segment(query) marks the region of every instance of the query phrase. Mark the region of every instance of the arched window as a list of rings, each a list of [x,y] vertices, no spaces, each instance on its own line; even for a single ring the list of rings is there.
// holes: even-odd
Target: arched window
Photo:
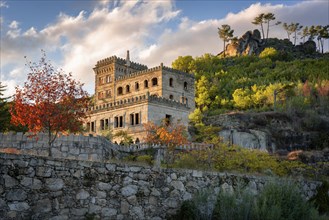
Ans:
[[[145,80],[144,83],[144,88],[148,88],[148,80]]]
[[[135,82],[135,89],[136,91],[139,90],[139,83],[137,82]]]
[[[126,93],[129,93],[130,91],[130,86],[128,85],[126,85]]]
[[[158,79],[156,78],[152,78],[152,86],[157,86],[158,84]]]
[[[117,92],[118,95],[122,95],[123,93],[123,88],[122,87],[118,87]]]
[[[172,87],[173,87],[173,78],[170,78],[169,81],[169,86]]]
[[[186,82],[184,82],[184,90],[187,90],[188,86],[188,83]]]
[[[171,96],[170,94],[169,99],[173,100],[174,98],[172,94]]]

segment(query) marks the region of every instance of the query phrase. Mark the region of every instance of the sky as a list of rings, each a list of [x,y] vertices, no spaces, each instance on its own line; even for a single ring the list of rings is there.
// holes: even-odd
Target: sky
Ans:
[[[277,21],[299,23],[304,26],[329,24],[329,0],[282,0],[262,1],[236,0],[223,1],[219,0],[143,0],[105,0],[101,1],[77,0],[36,1],[28,0],[0,0],[0,81],[7,86],[4,96],[9,96],[14,94],[16,86],[22,86],[27,77],[29,70],[25,65],[27,61],[38,61],[41,56],[41,50],[44,50],[54,66],[62,69],[67,73],[72,72],[74,78],[84,83],[87,91],[92,95],[94,91],[94,73],[92,69],[98,60],[115,55],[124,58],[126,57],[126,51],[129,50],[131,60],[152,67],[162,64],[169,66],[179,56],[192,55],[193,57],[200,56],[206,53],[217,54],[222,51],[222,42],[218,37],[217,28],[224,24],[229,24],[234,31],[234,35],[239,37],[248,30],[259,28],[250,22],[260,13],[274,13]],[[273,26],[270,30],[270,37],[287,38],[282,26]],[[325,51],[329,50],[328,41],[325,42]]]

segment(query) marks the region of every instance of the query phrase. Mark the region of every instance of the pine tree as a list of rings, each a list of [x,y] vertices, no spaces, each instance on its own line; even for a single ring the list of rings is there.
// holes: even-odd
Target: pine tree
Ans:
[[[221,26],[223,27],[222,28],[218,28],[219,39],[220,37],[223,40],[224,46],[223,45],[224,56],[225,58],[226,42],[230,42],[229,41],[233,36],[233,34],[234,30],[231,30],[231,27],[229,25],[225,24]]]

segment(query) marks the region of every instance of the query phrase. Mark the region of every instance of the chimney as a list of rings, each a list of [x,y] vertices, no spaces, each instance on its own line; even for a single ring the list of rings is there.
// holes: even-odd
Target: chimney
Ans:
[[[126,62],[126,66],[129,67],[130,65],[130,59],[129,50],[127,50]]]

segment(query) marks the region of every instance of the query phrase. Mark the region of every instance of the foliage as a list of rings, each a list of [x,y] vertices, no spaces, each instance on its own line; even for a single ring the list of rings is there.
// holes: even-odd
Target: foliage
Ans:
[[[175,147],[178,145],[185,144],[187,143],[186,130],[185,126],[183,125],[179,122],[175,123],[171,122],[169,123],[165,120],[163,120],[161,124],[157,126],[154,122],[149,122],[144,124],[144,128],[147,134],[145,139],[144,142],[151,144],[160,144],[163,146],[167,146],[170,148]]]
[[[232,192],[223,190],[223,188],[219,193],[214,211],[214,219],[237,220],[242,220],[251,219],[253,204],[254,206],[254,196],[249,190],[241,188],[241,185],[238,185],[236,189]]]
[[[122,145],[128,145],[132,143],[133,143],[133,139],[132,138],[128,133],[129,132],[121,130],[117,132],[113,135],[113,138],[118,138],[119,140],[119,144]]]
[[[272,13],[262,13],[257,16],[256,16],[252,22],[252,24],[256,25],[260,25],[263,38],[264,40],[265,38],[265,30],[264,24],[267,24],[266,36],[266,40],[268,39],[270,26],[270,22],[276,19],[274,14]],[[274,24],[277,25],[281,23],[282,22],[278,22]]]
[[[7,104],[8,97],[3,97],[3,93],[5,90],[6,86],[1,84],[3,83],[1,81],[0,83],[0,132],[2,132],[7,131],[10,124],[10,116],[8,102]]]
[[[48,141],[49,147],[55,139],[58,132],[63,131],[77,132],[82,130],[82,124],[86,114],[82,111],[87,105],[87,94],[82,88],[82,84],[74,80],[71,74],[65,75],[62,70],[57,70],[50,62],[46,60],[46,56],[44,51],[39,63],[28,63],[31,72],[28,75],[27,81],[22,88],[17,87],[13,105],[10,111],[12,118],[12,123],[16,125],[20,124],[28,127],[29,131],[36,133],[37,132],[46,132],[49,138]]]
[[[324,181],[321,186],[320,185],[317,189],[317,194],[310,200],[313,201],[315,205],[318,209],[321,214],[324,214],[329,215],[329,193],[328,195],[329,187],[329,183],[325,181]]]
[[[225,44],[231,40],[233,36],[234,30],[232,30],[230,26],[226,24],[225,24],[220,28],[218,28],[218,32],[219,38],[223,40],[223,44],[224,58],[225,56],[225,52],[226,48]]]
[[[153,157],[150,155],[141,155],[136,157],[136,161],[146,163],[149,165],[152,165],[153,163]]]
[[[253,211],[253,219],[266,219],[270,220],[281,219],[318,219],[320,218],[315,208],[302,197],[299,190],[294,182],[284,181],[276,181],[274,182],[270,182],[266,184],[260,194],[257,198]]]
[[[281,160],[265,152],[257,150],[251,150],[236,146],[229,146],[228,144],[216,142],[213,149],[196,150],[192,150],[188,152],[183,152],[178,154],[174,163],[173,166],[179,168],[198,169],[222,171],[231,171],[245,173],[266,173],[271,172],[278,176],[284,176],[293,175],[301,171],[306,174],[313,173],[313,168],[298,161]]]
[[[269,58],[277,56],[278,54],[277,50],[272,47],[268,47],[264,49],[259,55],[260,58]]]
[[[182,71],[186,72],[191,73],[191,69],[190,64],[193,59],[192,56],[179,56],[176,60],[172,62],[172,68]]]
[[[190,200],[186,200],[185,202],[184,200],[177,214],[168,219],[170,219],[175,220],[173,219],[188,220],[196,220],[197,218],[197,208],[194,202],[195,201]]]

